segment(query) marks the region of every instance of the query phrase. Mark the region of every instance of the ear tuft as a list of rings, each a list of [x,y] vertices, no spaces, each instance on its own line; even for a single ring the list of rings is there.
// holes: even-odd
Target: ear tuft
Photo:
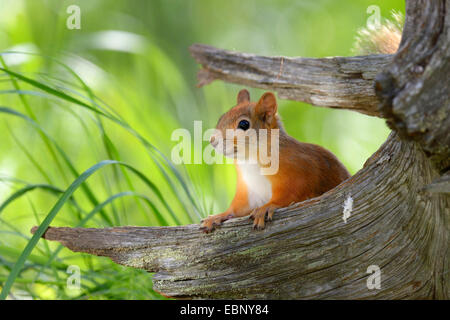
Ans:
[[[271,92],[265,92],[261,97],[256,106],[256,109],[258,113],[263,115],[267,122],[271,122],[277,111],[277,103],[275,95]]]
[[[250,102],[250,96],[249,92],[245,89],[243,89],[239,91],[237,98],[237,103],[239,104],[243,102]]]

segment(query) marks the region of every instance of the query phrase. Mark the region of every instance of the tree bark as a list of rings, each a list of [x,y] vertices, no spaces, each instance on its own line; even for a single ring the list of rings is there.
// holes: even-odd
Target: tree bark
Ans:
[[[171,227],[122,227],[102,229],[62,228],[49,228],[43,238],[59,241],[71,250],[109,257],[117,263],[154,272],[154,288],[166,295],[181,298],[342,299],[450,299],[449,249],[450,209],[449,181],[450,119],[449,85],[450,0],[412,0],[407,2],[405,27],[399,51],[393,56],[386,55],[344,58],[317,59],[261,57],[222,50],[198,44],[190,48],[194,56],[203,66],[200,76],[200,85],[218,79],[278,91],[280,97],[308,102],[314,105],[345,108],[385,118],[393,130],[388,139],[359,172],[337,187],[321,196],[277,211],[272,222],[262,231],[252,230],[250,222],[244,217],[225,222],[221,228],[210,234],[200,233],[198,225]],[[369,289],[370,275],[366,270],[373,264],[381,269],[380,289]]]
[[[392,62],[376,78],[376,92],[381,101],[380,111],[390,127],[399,133],[403,138],[418,141],[423,149],[442,172],[450,169],[450,93],[449,86],[450,64],[450,1],[432,1],[423,0],[407,2],[406,11],[406,18],[402,41],[399,49]]]
[[[374,116],[380,116],[378,108],[378,100],[375,94],[373,82],[377,73],[391,62],[393,55],[375,55],[355,57],[334,57],[317,59],[308,58],[268,57],[230,51],[199,44],[194,44],[189,48],[192,55],[204,68],[198,72],[198,86],[203,86],[217,79],[244,85],[276,91],[281,99],[288,99],[306,102],[316,106],[348,109]]]
[[[211,234],[203,234],[197,225],[174,227],[124,227],[101,229],[67,228],[49,228],[45,235],[46,239],[59,241],[69,249],[112,258],[117,263],[154,272],[154,288],[169,296],[184,298],[265,298],[326,299],[381,298],[385,299],[420,298],[448,298],[448,285],[443,276],[448,257],[448,233],[443,225],[444,213],[433,209],[449,205],[447,196],[423,193],[420,189],[438,175],[415,142],[402,142],[394,133],[360,172],[338,187],[314,200],[279,211],[264,231],[253,231],[247,218],[233,219]],[[381,290],[367,289],[367,269],[371,264],[381,267]],[[343,205],[349,197],[354,201],[350,215],[344,223]]]

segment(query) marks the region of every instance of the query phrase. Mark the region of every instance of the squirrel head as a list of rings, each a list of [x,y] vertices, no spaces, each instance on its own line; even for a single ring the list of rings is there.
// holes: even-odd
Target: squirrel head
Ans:
[[[274,94],[270,92],[265,92],[257,102],[251,102],[249,93],[245,88],[237,94],[237,104],[219,118],[215,132],[211,137],[210,141],[213,147],[218,151],[228,157],[237,157],[247,159],[252,156],[252,146],[257,151],[259,150],[258,146],[262,143],[270,144],[271,129],[278,129],[282,130],[281,122],[277,113],[277,102]],[[261,133],[260,129],[265,129],[266,139],[260,139]],[[238,150],[239,143],[243,143],[246,147]]]

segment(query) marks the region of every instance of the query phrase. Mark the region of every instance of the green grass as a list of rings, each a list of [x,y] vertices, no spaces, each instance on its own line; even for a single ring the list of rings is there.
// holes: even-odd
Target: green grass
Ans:
[[[0,299],[6,299],[15,281],[19,278],[18,285],[25,285],[41,283],[40,277],[51,271],[56,279],[48,282],[54,285],[60,284],[60,290],[65,284],[59,280],[58,273],[69,265],[55,269],[58,264],[57,257],[62,249],[61,245],[52,252],[46,243],[47,250],[41,251],[47,259],[40,259],[41,265],[32,281],[20,277],[21,273],[27,271],[26,263],[42,235],[66,202],[70,202],[72,217],[77,221],[75,226],[83,226],[97,215],[101,218],[100,226],[121,225],[121,219],[113,205],[114,200],[132,196],[145,224],[168,225],[181,225],[180,213],[176,214],[158,186],[145,174],[132,165],[114,160],[103,160],[80,175],[70,157],[52,136],[37,123],[37,119],[28,101],[28,96],[46,99],[56,99],[59,104],[63,103],[71,108],[84,108],[94,116],[96,127],[102,137],[101,142],[109,159],[120,159],[120,154],[106,131],[103,121],[107,121],[132,135],[137,143],[143,146],[150,160],[156,165],[156,169],[164,178],[173,195],[184,194],[189,203],[181,202],[182,197],[172,197],[179,200],[179,206],[184,209],[186,221],[195,222],[207,213],[201,212],[193,197],[190,184],[168,158],[122,119],[99,104],[91,89],[66,65],[60,64],[74,76],[89,97],[84,97],[79,91],[65,90],[77,94],[77,98],[45,82],[36,80],[8,69],[1,56],[0,61],[4,67],[0,69],[9,76],[14,89],[2,90],[1,94],[14,94],[18,96],[28,115],[4,106],[0,106],[0,113],[6,116],[13,116],[23,120],[36,131],[55,163],[54,167],[44,166],[48,169],[57,168],[63,172],[69,171],[74,180],[66,190],[62,190],[52,184],[52,180],[46,170],[9,129],[11,135],[21,150],[36,169],[48,183],[25,183],[25,186],[14,192],[0,204],[0,215],[5,208],[36,190],[43,190],[58,196],[58,201],[46,216],[35,233],[28,241],[24,249],[17,258],[14,264],[8,263],[9,276],[0,277],[4,281],[0,295]],[[109,197],[101,204],[85,180],[92,174],[107,164],[119,164],[122,170],[114,170],[113,174],[115,182],[120,185],[122,181],[130,190],[112,194],[112,188],[108,189]],[[88,213],[79,206],[73,194],[79,187],[94,208]],[[140,194],[134,191],[137,179],[149,189],[145,192],[152,195]],[[88,296],[102,293],[110,286],[102,284],[103,290],[93,289],[83,295]],[[88,126],[82,117],[77,117],[86,132]],[[15,236],[27,237],[17,230],[8,231]],[[21,90],[22,83],[31,86],[34,90]],[[2,247],[0,253],[11,252],[11,247]],[[190,216],[187,211],[194,209],[198,216]],[[150,289],[146,294],[151,297],[157,295]],[[105,210],[106,206],[112,207],[110,213]],[[136,277],[136,270],[131,275]],[[76,116],[72,109],[71,115]],[[130,177],[129,172],[135,175]],[[155,217],[154,221],[148,218]]]
[[[216,81],[201,90],[195,87],[197,66],[188,53],[187,47],[196,42],[258,54],[317,57],[351,54],[356,30],[365,24],[367,6],[374,4],[371,0],[340,2],[329,0],[303,1],[212,1],[122,0],[76,0],[82,11],[82,30],[69,30],[65,27],[66,9],[73,1],[47,0],[2,0],[0,18],[0,298],[67,299],[163,299],[152,288],[151,274],[144,271],[122,267],[105,258],[72,252],[59,244],[38,239],[47,226],[102,227],[129,225],[157,226],[196,223],[204,216],[225,210],[234,194],[236,173],[231,165],[174,165],[170,160],[171,149],[177,142],[169,140],[174,129],[183,128],[193,131],[193,120],[202,120],[204,129],[214,127],[219,116],[233,105],[236,93],[243,87]],[[319,144],[333,151],[354,174],[386,138],[389,131],[383,121],[352,112],[313,107],[303,103],[279,100],[279,112],[289,134],[302,141]],[[67,289],[68,269],[73,264],[81,269],[81,290]],[[391,9],[403,11],[403,0],[380,0],[381,14],[387,18]],[[262,94],[263,90],[248,88],[254,101]],[[34,236],[29,232],[32,226],[40,226]]]

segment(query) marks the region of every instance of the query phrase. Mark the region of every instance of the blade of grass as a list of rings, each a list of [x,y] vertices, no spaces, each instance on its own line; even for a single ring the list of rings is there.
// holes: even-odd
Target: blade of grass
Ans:
[[[115,199],[122,198],[128,196],[132,196],[137,198],[141,198],[156,212],[157,210],[149,198],[144,195],[135,192],[129,191],[121,192],[114,195],[110,197],[106,200],[98,205],[81,220],[75,227],[82,227],[97,213],[104,207],[110,203],[112,203]],[[59,253],[64,247],[60,244],[57,248],[49,257],[44,266],[43,264],[35,277],[36,280],[40,274],[42,269],[50,265],[51,263],[56,257]],[[167,222],[163,221],[159,221],[163,225]]]
[[[105,160],[96,164],[85,171],[68,187],[43,221],[39,226],[16,262],[4,285],[0,294],[0,300],[5,300],[16,278],[19,274],[27,259],[38,242],[49,226],[52,221],[65,203],[80,186],[94,173],[107,165],[113,164],[122,165],[128,168],[138,175],[142,174],[141,173],[128,164],[113,160]]]
[[[67,181],[67,178],[58,158],[56,156],[55,152],[47,138],[40,131],[39,134],[55,162],[63,178]],[[29,105],[24,95],[20,94],[18,95],[20,100],[24,106],[26,111],[32,120],[37,121],[37,119],[32,109]],[[10,75],[10,79],[15,89],[20,91],[20,88],[17,81],[14,77]],[[5,68],[7,68],[6,64],[2,56],[0,56],[0,61],[1,65]]]
[[[55,141],[46,133],[44,129],[31,119],[21,113],[9,108],[0,106],[0,112],[17,116],[31,123],[36,129],[41,130],[48,137],[50,141],[54,143],[57,151],[59,151],[68,164],[74,174],[78,174],[68,157]],[[171,208],[165,200],[160,191],[153,182],[152,182],[141,172],[130,165],[124,164],[124,166],[128,168],[138,176],[154,193],[159,199],[164,206],[178,225],[180,222],[175,214]],[[95,198],[95,201],[91,201],[94,205],[98,205],[98,202]],[[86,184],[82,184],[82,188],[87,185]],[[108,217],[108,221],[111,225],[111,222]]]
[[[80,175],[72,163],[69,158],[63,150],[53,138],[48,134],[46,132],[41,126],[32,119],[21,113],[10,108],[0,106],[0,112],[7,114],[13,115],[23,119],[30,123],[36,129],[44,134],[47,138],[47,139],[53,143],[56,149],[62,157],[72,173],[76,177]],[[84,192],[88,198],[94,205],[98,205],[98,201],[95,196],[92,192],[87,184],[82,184],[81,188]],[[108,225],[112,225],[111,219],[107,216],[106,212],[102,211],[101,215]]]
[[[0,70],[14,77],[32,85],[33,86],[38,88],[46,92],[56,96],[62,99],[70,102],[84,107],[98,114],[100,114],[106,117],[116,119],[111,115],[110,115],[90,106],[82,101],[64,93],[64,92],[59,91],[37,81],[17,73],[5,68],[0,68]],[[19,91],[20,89],[15,88]]]
[[[107,160],[96,164],[81,174],[69,187],[60,198],[38,228],[28,243],[15,264],[4,285],[0,294],[0,300],[5,300],[15,280],[27,259],[30,255],[33,249],[48,227],[51,222],[67,200],[84,181],[95,172],[106,165],[111,164],[116,164],[119,162]]]
[[[15,248],[3,246],[0,246],[0,255],[3,257],[8,257],[13,260],[17,260],[22,252],[21,250]],[[40,255],[30,254],[27,259],[33,263],[37,264],[38,265],[43,265],[46,263],[47,257],[44,255]],[[63,269],[64,271],[67,267],[66,265],[58,262],[55,262],[55,267],[62,270]]]
[[[175,185],[174,185],[164,169],[159,162],[160,159],[174,175],[181,185],[193,207],[198,219],[201,218],[200,210],[198,205],[194,199],[186,183],[181,175],[172,163],[156,148],[126,123],[123,121],[111,115],[100,111],[90,106],[82,101],[34,80],[4,68],[0,68],[0,70],[5,72],[40,89],[72,103],[79,105],[107,118],[118,124],[128,131],[138,139],[150,152],[151,157],[155,162],[176,196],[178,195]],[[189,212],[187,212],[191,218],[192,222],[193,220]]]
[[[15,142],[26,156],[28,159],[34,166],[48,183],[52,184],[52,181],[45,171],[34,158],[15,135],[8,124],[6,124],[8,130]]]
[[[49,56],[39,53],[28,52],[14,51],[7,51],[3,52],[0,52],[0,57],[4,55],[24,55],[37,56],[55,63],[60,66],[67,71],[80,83],[84,90],[88,89],[92,94],[88,96],[95,97],[90,102],[98,108],[104,112],[106,107],[106,109],[115,114],[115,116],[123,120],[117,112],[109,106],[93,93],[87,85],[75,71],[70,67],[66,64],[51,56]],[[73,85],[73,84],[64,79],[59,79],[55,77],[48,74],[42,73],[37,73],[37,74],[46,76],[64,83]],[[104,108],[94,101],[99,101],[103,104],[105,108]],[[8,74],[4,75],[0,73],[0,77],[3,76],[9,76]]]
[[[39,225],[41,223],[39,218],[35,207],[32,201],[27,197],[35,219],[37,225]],[[47,257],[48,256],[51,254],[51,251],[47,242],[43,242],[44,249],[46,253]],[[57,271],[53,268],[50,268],[55,279],[56,278],[59,282],[60,278]]]
[[[0,206],[0,216],[2,212],[11,202],[12,202],[27,193],[36,189],[40,189],[46,191],[47,191],[53,194],[60,194],[64,192],[64,191],[52,185],[44,184],[30,184],[20,189],[15,192],[4,201]],[[76,208],[82,212],[81,208],[78,205],[73,197],[72,197],[68,200],[73,203]]]

